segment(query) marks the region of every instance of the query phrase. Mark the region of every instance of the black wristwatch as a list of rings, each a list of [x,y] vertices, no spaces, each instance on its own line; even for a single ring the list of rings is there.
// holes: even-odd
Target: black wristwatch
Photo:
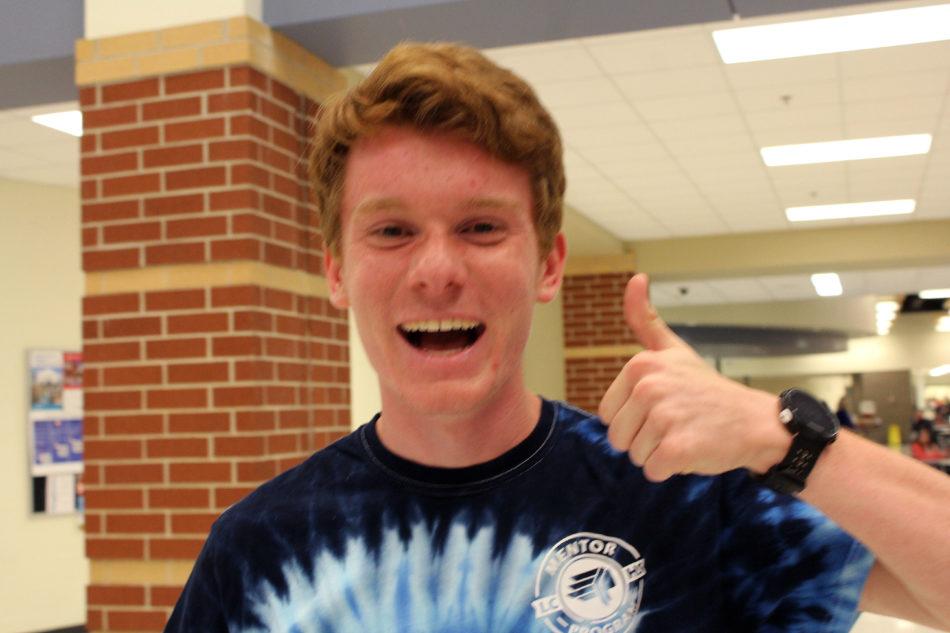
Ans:
[[[804,489],[806,480],[822,452],[827,446],[836,440],[839,428],[839,423],[836,417],[825,404],[804,391],[797,389],[788,389],[779,396],[781,409],[779,419],[794,437],[789,451],[783,460],[761,475],[755,477],[758,481],[771,488],[780,492],[790,494],[797,493]]]

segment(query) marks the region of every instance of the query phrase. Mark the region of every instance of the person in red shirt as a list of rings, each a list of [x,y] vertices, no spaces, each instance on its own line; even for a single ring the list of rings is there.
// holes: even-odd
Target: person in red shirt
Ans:
[[[914,458],[924,461],[929,461],[942,459],[947,457],[947,451],[939,446],[933,439],[933,430],[931,425],[927,424],[919,424],[916,439],[911,445],[911,453]]]

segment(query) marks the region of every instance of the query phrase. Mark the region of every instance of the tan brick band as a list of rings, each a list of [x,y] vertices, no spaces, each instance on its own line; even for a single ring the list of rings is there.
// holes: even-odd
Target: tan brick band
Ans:
[[[565,359],[601,358],[626,357],[630,358],[644,349],[641,345],[631,344],[622,344],[618,345],[593,346],[585,347],[568,347],[564,349],[564,355]]]
[[[290,39],[249,17],[243,16],[228,19],[92,40],[81,39],[76,42],[76,84],[82,86],[240,64],[247,64],[275,78],[318,102],[346,87],[347,81],[344,75]]]
[[[152,585],[183,585],[187,579],[193,566],[193,561],[187,560],[98,560],[92,559],[90,563],[90,583],[97,585],[131,585],[135,584]]]
[[[157,266],[149,268],[106,271],[86,274],[85,292],[86,296],[132,292],[179,289],[183,288],[246,285],[258,285],[312,297],[329,298],[329,291],[326,279],[303,271],[287,269],[261,262],[247,261],[233,261],[229,262],[186,265]]]

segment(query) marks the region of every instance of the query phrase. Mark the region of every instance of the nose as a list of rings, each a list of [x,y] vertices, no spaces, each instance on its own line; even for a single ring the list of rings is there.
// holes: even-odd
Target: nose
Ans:
[[[451,235],[429,234],[416,246],[408,274],[408,280],[411,287],[428,299],[439,299],[452,298],[465,285],[466,271],[462,254],[453,242]]]

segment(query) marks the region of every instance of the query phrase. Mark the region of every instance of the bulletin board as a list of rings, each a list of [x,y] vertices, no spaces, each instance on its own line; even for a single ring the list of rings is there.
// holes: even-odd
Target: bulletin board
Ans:
[[[33,513],[66,514],[82,511],[81,477],[83,470],[83,366],[81,352],[57,350],[28,350],[27,355],[27,382],[29,386],[28,438],[29,464],[33,493]]]

